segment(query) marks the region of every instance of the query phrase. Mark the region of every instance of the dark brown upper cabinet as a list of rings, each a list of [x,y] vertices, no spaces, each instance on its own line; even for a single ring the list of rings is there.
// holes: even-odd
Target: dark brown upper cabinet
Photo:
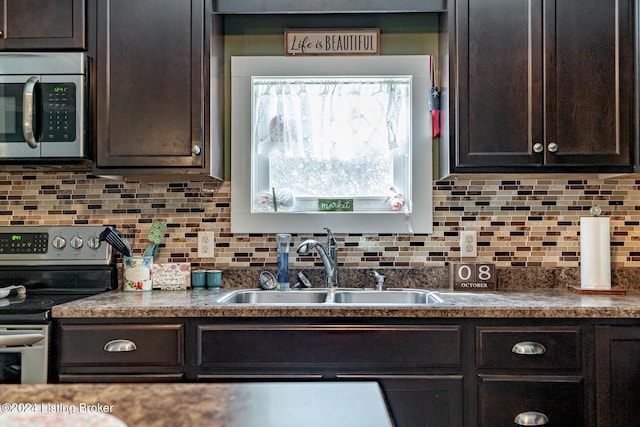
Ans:
[[[633,35],[634,31],[632,0],[464,0],[456,2],[455,33],[457,77],[457,101],[453,102],[457,132],[452,132],[454,144],[448,159],[453,172],[630,172],[632,166],[634,131]]]
[[[86,50],[86,9],[85,0],[0,0],[0,50]]]
[[[221,162],[218,155],[212,157],[210,143],[210,64],[209,60],[211,16],[210,0],[97,0],[97,26],[96,167],[98,173],[121,175],[152,175],[201,174],[210,171],[210,161]]]

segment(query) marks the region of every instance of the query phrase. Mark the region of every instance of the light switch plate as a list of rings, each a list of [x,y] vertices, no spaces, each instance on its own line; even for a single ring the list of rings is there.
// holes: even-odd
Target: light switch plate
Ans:
[[[460,232],[460,257],[477,257],[477,232],[474,230],[466,230]]]
[[[215,240],[214,236],[214,232],[199,232],[198,237],[198,258],[210,258],[214,257]]]

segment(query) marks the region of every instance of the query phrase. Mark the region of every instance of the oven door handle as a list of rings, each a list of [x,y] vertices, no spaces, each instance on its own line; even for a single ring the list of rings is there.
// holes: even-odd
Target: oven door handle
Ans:
[[[34,96],[35,86],[38,82],[39,78],[35,76],[31,76],[25,84],[23,94],[23,134],[28,146],[34,149],[38,148],[38,143],[35,138],[34,131],[33,120],[34,102],[35,104]]]
[[[109,352],[128,352],[135,351],[137,348],[136,344],[132,341],[125,339],[116,339],[106,343],[104,347],[104,351]]]
[[[35,333],[33,334],[16,334],[0,335],[0,347],[12,347],[27,346],[35,344],[40,341],[41,341],[46,337],[42,334]]]
[[[26,294],[26,288],[22,285],[11,285],[13,286],[3,287],[5,288],[0,288],[0,298],[5,298],[10,295],[11,290],[15,289],[18,294],[22,295]]]

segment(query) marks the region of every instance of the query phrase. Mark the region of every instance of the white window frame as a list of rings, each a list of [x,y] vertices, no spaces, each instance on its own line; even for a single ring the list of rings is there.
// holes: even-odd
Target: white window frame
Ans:
[[[430,80],[429,55],[394,55],[387,56],[347,57],[343,56],[327,57],[232,57],[231,75],[231,232],[236,233],[302,233],[321,232],[324,226],[337,233],[407,233],[411,232],[428,234],[433,232],[432,195],[432,158],[431,117],[427,103]],[[298,212],[252,213],[251,180],[251,131],[251,77],[255,75],[265,76],[298,75],[412,75],[412,117],[411,214],[395,211],[370,213],[352,212],[330,212],[302,213]]]

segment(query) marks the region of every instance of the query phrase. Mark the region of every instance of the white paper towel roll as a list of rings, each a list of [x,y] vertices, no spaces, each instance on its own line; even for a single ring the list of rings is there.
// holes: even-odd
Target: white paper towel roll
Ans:
[[[580,217],[581,281],[581,289],[606,290],[611,289],[611,270],[610,247],[610,221],[609,217]]]

